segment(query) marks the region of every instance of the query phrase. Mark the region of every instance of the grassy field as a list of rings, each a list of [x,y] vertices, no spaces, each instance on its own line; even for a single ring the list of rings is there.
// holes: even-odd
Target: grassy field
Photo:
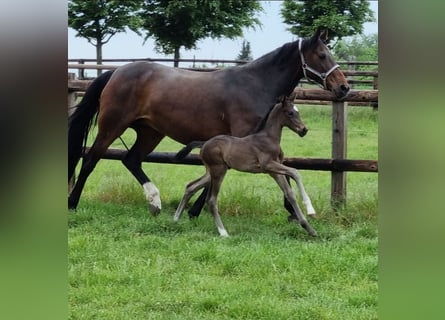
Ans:
[[[231,237],[220,238],[213,221],[206,209],[197,220],[188,220],[186,213],[177,224],[173,223],[172,216],[182,196],[186,183],[204,173],[204,167],[179,165],[143,163],[144,169],[160,190],[163,207],[160,217],[152,217],[148,212],[142,189],[119,161],[102,160],[88,180],[76,213],[69,213],[69,307],[70,319],[345,319],[377,319],[377,239],[378,175],[374,173],[348,173],[347,207],[336,214],[330,207],[330,171],[301,171],[305,187],[320,218],[311,222],[320,236],[312,238],[297,224],[287,222],[287,213],[282,206],[282,195],[278,187],[269,176],[228,171],[219,198],[219,207],[222,219]],[[301,138],[285,129],[282,145],[287,156],[329,158],[331,151],[331,108],[326,106],[300,106],[302,118],[310,130],[306,137]],[[369,108],[350,107],[349,112],[348,159],[377,159],[378,113]],[[177,151],[180,145],[166,138],[156,151]],[[131,144],[133,133],[125,133],[125,143]],[[116,141],[114,147],[122,147],[121,141]]]

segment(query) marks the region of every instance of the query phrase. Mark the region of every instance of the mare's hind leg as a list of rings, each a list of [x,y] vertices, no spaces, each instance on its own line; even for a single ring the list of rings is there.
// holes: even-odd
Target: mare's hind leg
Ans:
[[[82,161],[82,165],[79,173],[78,178],[69,196],[68,201],[68,205],[69,209],[76,209],[84,186],[88,177],[93,170],[103,154],[104,154],[108,147],[124,130],[119,130],[117,129],[113,132],[109,132],[103,133],[99,127],[99,131],[95,140],[92,146],[89,151],[84,157]]]
[[[197,218],[200,214],[205,203],[207,197],[208,197],[209,188],[210,187],[206,186],[194,203],[188,212],[190,218]]]
[[[288,218],[289,221],[298,220],[297,215],[296,215],[291,203],[289,201],[286,197],[287,196],[283,196],[284,200],[284,206],[285,208],[290,214]],[[287,175],[286,177],[286,181],[289,185],[290,187],[290,179]]]
[[[156,187],[142,170],[142,161],[148,153],[149,155],[164,137],[164,135],[148,126],[135,126],[133,127],[137,134],[136,140],[134,144],[122,161],[125,166],[133,175],[142,186],[144,190],[145,195],[148,202],[149,210],[153,215],[159,214],[161,207],[161,202],[158,188]]]
[[[219,233],[223,237],[228,237],[229,235],[224,226],[222,222],[218,211],[217,202],[217,198],[222,182],[227,171],[227,167],[224,165],[217,165],[209,168],[211,177],[210,188],[207,200],[207,203],[212,214]]]
[[[186,205],[192,196],[200,189],[209,184],[210,180],[210,176],[206,171],[206,174],[198,179],[191,182],[186,186],[186,189],[183,197],[174,215],[174,222],[178,221]]]
[[[297,217],[299,223],[310,235],[315,236],[317,235],[316,231],[312,227],[307,221],[301,211],[299,207],[294,193],[289,184],[283,175],[274,173],[269,173],[272,177],[277,183],[292,206]]]

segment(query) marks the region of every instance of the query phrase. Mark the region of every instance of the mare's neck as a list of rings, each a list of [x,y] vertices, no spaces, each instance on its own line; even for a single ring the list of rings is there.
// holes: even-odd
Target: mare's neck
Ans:
[[[263,87],[268,87],[270,92],[273,93],[274,97],[275,98],[281,95],[289,95],[299,83],[300,79],[304,77],[301,66],[301,61],[298,46],[298,41],[288,43],[261,57],[244,66],[251,72],[257,75],[258,79],[260,79]]]

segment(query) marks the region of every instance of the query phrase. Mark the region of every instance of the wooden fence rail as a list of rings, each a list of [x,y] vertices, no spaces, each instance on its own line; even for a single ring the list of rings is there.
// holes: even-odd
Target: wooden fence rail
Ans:
[[[297,169],[307,170],[328,171],[340,171],[363,172],[378,172],[378,162],[374,160],[359,160],[337,159],[307,158],[286,157],[284,160],[284,164]],[[170,164],[199,165],[204,165],[197,154],[190,154],[184,158],[176,161],[173,157],[177,154],[174,152],[153,152],[145,157],[142,161],[147,162]],[[112,160],[123,160],[128,151],[126,150],[109,148],[102,158]],[[86,147],[85,153],[89,151],[90,147]]]
[[[205,72],[213,71],[220,69],[215,67],[195,67],[195,63],[204,62],[208,62],[212,64],[227,64],[236,65],[248,63],[248,61],[239,60],[207,59],[177,59],[179,60],[164,58],[141,58],[135,59],[103,59],[103,63],[110,62],[112,63],[117,62],[122,63],[119,65],[96,64],[96,59],[68,59],[68,69],[78,69],[78,79],[85,79],[84,70],[113,70],[123,64],[138,61],[161,62],[173,62],[177,61],[183,63],[188,62],[188,63],[192,62],[193,66],[186,67],[183,69]],[[342,66],[342,70],[353,88],[355,84],[371,86],[374,90],[378,88],[378,71],[372,70],[356,70],[357,66],[366,66],[372,68],[379,65],[377,61],[338,61],[337,63]],[[301,84],[307,83],[306,79],[302,79]],[[95,64],[85,64],[89,62]],[[361,77],[358,79],[355,77]]]
[[[338,208],[346,204],[346,171],[367,172],[378,172],[378,160],[352,160],[346,159],[347,135],[347,103],[367,103],[370,105],[378,103],[378,90],[352,90],[343,100],[338,101],[334,94],[328,91],[320,89],[313,89],[297,87],[296,101],[303,101],[310,104],[316,101],[329,101],[332,105],[332,159],[299,158],[291,157],[285,158],[285,164],[297,169],[320,170],[331,171],[331,203],[334,209]],[[172,160],[175,153],[161,152],[155,152],[146,156],[144,160],[146,162],[198,165],[202,164],[198,156],[193,154],[188,156],[179,162]],[[68,106],[73,107],[76,93],[85,90],[91,82],[90,80],[75,80],[73,74],[69,74],[68,85]],[[103,158],[110,159],[121,160],[127,151],[116,149],[108,149]],[[69,109],[69,113],[74,110]]]

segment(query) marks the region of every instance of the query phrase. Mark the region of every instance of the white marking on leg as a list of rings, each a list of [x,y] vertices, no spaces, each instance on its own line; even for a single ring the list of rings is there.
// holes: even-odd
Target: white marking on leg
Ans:
[[[159,214],[161,209],[161,205],[160,194],[158,188],[151,182],[147,182],[143,184],[143,187],[146,198],[148,202],[149,210],[153,215],[155,215]]]
[[[221,229],[219,226],[218,229],[220,236],[224,237],[228,237],[229,235],[227,231],[223,228]]]
[[[296,170],[294,171],[296,172],[295,179],[296,183],[299,190],[302,201],[305,206],[307,210],[307,214],[313,216],[317,215],[316,214],[315,210],[312,205],[311,201],[307,193],[306,192],[302,182],[302,179],[300,173]]]

